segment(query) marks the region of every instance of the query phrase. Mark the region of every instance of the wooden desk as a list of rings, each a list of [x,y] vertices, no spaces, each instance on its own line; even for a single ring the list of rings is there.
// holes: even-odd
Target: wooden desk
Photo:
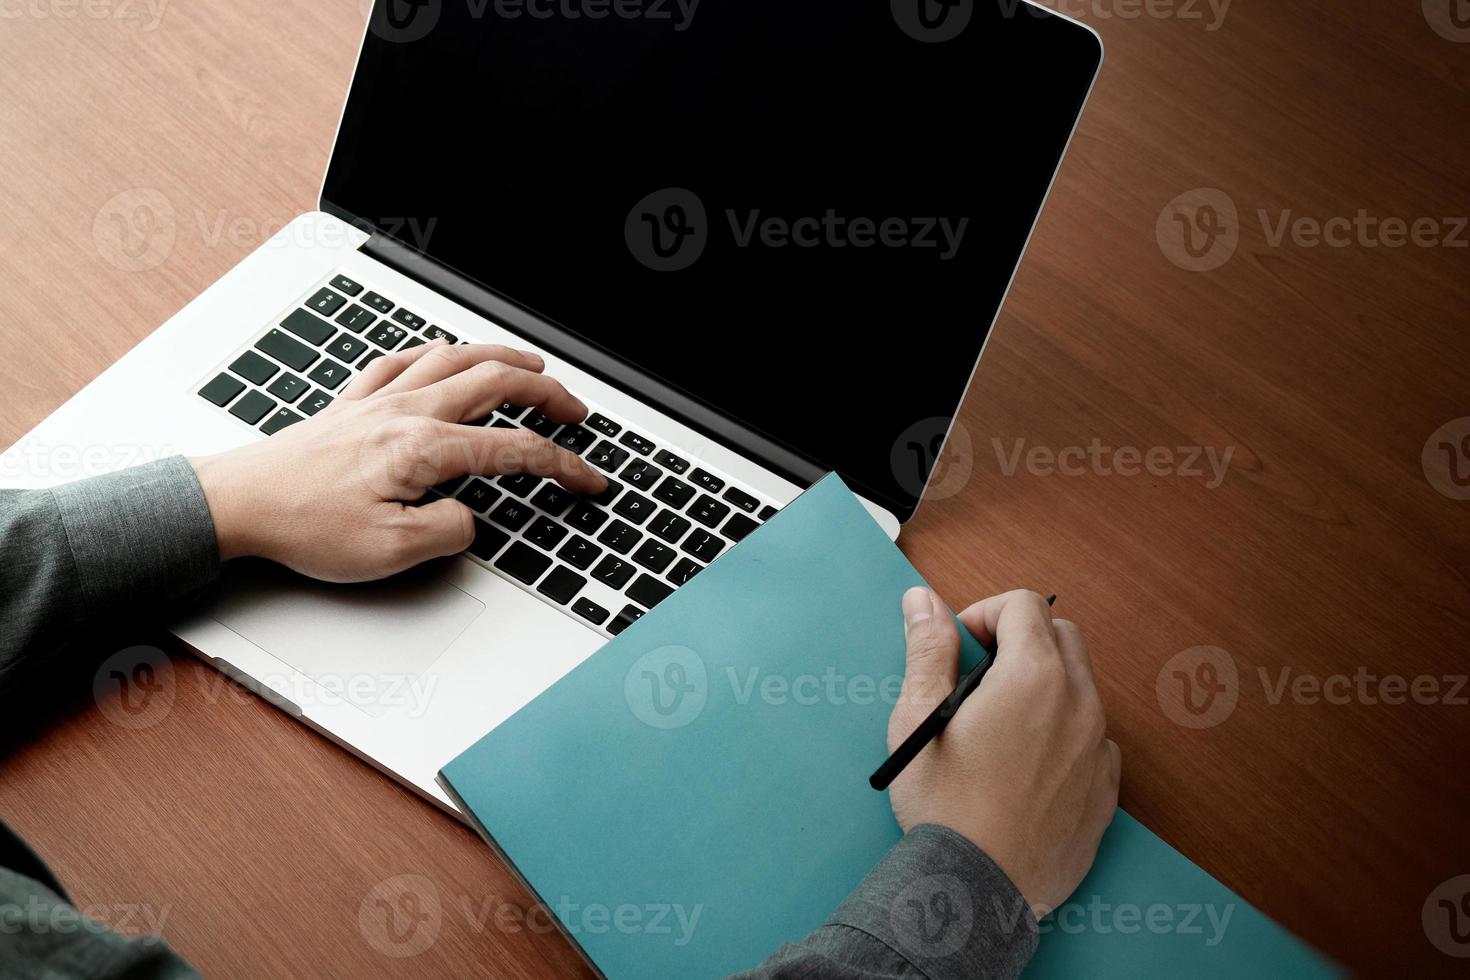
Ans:
[[[1470,783],[1464,776],[1470,705],[1317,702],[1273,691],[1283,675],[1463,675],[1470,671],[1470,504],[1438,493],[1421,468],[1421,449],[1440,425],[1470,414],[1470,249],[1447,246],[1312,245],[1299,234],[1272,240],[1281,217],[1431,218],[1440,236],[1470,211],[1470,46],[1436,35],[1416,2],[1354,5],[1350,14],[1303,2],[1239,4],[1199,19],[1121,15],[1145,9],[1127,0],[1072,2],[1106,39],[1107,63],[961,417],[972,450],[944,461],[961,491],[927,504],[903,536],[906,552],[954,603],[1020,584],[1060,592],[1059,611],[1085,626],[1124,763],[1123,805],[1219,878],[1305,938],[1363,972],[1447,973],[1460,964],[1432,947],[1420,911],[1437,884],[1470,871]],[[313,207],[357,47],[363,13],[354,0],[169,3],[156,23],[142,5],[86,7],[134,16],[96,19],[59,0],[38,0],[0,27],[1,300],[7,344],[0,366],[0,444],[15,440],[295,214]],[[160,724],[136,732],[110,724],[86,694],[0,766],[4,814],[51,862],[83,907],[132,905],[131,925],[164,913],[167,939],[210,976],[415,974],[543,977],[578,973],[575,954],[544,930],[502,928],[526,896],[468,830],[253,698],[222,695],[216,676],[181,654],[173,710]],[[424,875],[442,902],[437,942],[411,961],[385,957],[359,926],[359,910],[376,883],[398,874]],[[117,194],[153,187],[171,204],[174,241],[165,261],[141,273],[122,270],[95,244],[93,223]],[[1176,653],[1204,645],[1227,651],[1239,674],[1235,711],[1214,728],[1185,729],[1165,715],[1155,683],[1173,691]],[[1222,189],[1238,210],[1238,245],[1226,264],[1208,273],[1182,269],[1182,228],[1162,209],[1177,195],[1201,187]],[[1118,476],[1119,447],[1232,451],[1223,483],[1155,456],[1155,475]],[[1057,472],[1030,449],[1087,452]]]

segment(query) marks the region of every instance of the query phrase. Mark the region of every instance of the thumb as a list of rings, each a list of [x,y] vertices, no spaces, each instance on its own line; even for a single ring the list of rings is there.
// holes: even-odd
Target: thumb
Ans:
[[[908,735],[938,703],[951,692],[957,681],[960,650],[959,636],[949,611],[933,592],[926,588],[916,587],[905,593],[902,603],[907,644],[905,675],[898,701],[891,716],[889,738],[890,744],[895,745]]]
[[[419,506],[405,508],[409,519],[406,544],[395,556],[407,568],[431,559],[457,554],[468,548],[474,537],[475,520],[472,511],[460,501],[446,498]]]

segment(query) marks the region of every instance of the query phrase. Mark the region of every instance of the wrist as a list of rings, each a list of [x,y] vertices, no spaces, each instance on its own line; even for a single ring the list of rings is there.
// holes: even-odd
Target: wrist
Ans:
[[[188,459],[204,492],[205,499],[213,522],[220,561],[259,555],[259,550],[249,536],[251,523],[248,519],[251,509],[243,494],[241,481],[231,478],[227,453],[204,457],[192,457]]]

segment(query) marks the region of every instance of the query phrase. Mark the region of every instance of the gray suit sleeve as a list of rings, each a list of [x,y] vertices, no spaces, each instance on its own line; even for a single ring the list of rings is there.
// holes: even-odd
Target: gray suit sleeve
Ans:
[[[0,695],[5,694],[23,668],[33,665],[66,646],[97,622],[155,610],[210,583],[219,572],[218,549],[212,519],[196,474],[183,457],[173,457],[115,474],[84,480],[49,490],[0,491]]]
[[[1036,949],[1039,929],[1027,903],[1011,881],[986,854],[957,832],[934,824],[913,828],[823,925],[799,943],[784,946],[757,968],[739,975],[742,980],[963,980],[1017,977]]]

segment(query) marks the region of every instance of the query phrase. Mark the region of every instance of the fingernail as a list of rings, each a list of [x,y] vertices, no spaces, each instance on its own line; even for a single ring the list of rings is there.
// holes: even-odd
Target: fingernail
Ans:
[[[534,351],[524,350],[521,352],[540,368],[544,370],[545,364],[545,359]]]
[[[905,593],[902,600],[902,607],[905,618],[906,627],[911,628],[930,619],[932,615],[932,604],[928,589],[921,587],[914,587]]]

